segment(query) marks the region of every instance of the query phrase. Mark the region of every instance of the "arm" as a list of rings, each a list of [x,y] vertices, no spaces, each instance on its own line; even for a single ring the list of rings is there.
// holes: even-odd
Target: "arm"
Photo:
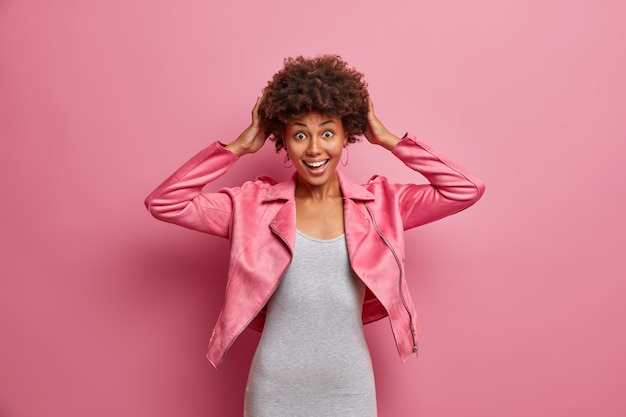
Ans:
[[[425,224],[442,218],[466,209],[478,201],[485,191],[485,186],[483,182],[464,168],[442,156],[424,143],[417,140],[414,136],[408,134],[394,147],[392,152],[410,168],[421,173],[431,184],[412,184],[394,185],[403,220],[404,228],[407,229]]]
[[[371,100],[369,100],[368,127],[364,133],[367,139],[372,143],[380,145],[391,151],[410,168],[422,174],[431,184],[398,184],[392,185],[399,205],[405,230],[434,221],[463,210],[478,201],[486,189],[483,182],[464,168],[441,155],[423,142],[417,140],[414,136],[407,134],[401,139],[389,132],[375,116]]]
[[[204,186],[223,175],[243,154],[255,152],[262,147],[266,139],[260,128],[258,120],[258,108],[262,98],[258,98],[252,113],[252,123],[236,140],[225,146],[216,141],[196,155],[177,170],[151,193],[145,200],[145,205],[155,218],[185,227],[227,238],[229,234],[232,203],[230,196],[226,192],[210,193],[202,193]]]
[[[202,193],[204,186],[223,175],[238,158],[235,154],[227,150],[219,142],[214,142],[191,159],[178,169],[152,192],[145,200],[145,205],[153,216],[158,219],[192,229],[228,238],[231,209],[231,199],[226,193]]]

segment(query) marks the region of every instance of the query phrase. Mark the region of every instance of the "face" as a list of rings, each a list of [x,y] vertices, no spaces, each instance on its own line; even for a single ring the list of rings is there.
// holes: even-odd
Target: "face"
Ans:
[[[294,118],[287,123],[285,128],[284,141],[290,159],[298,172],[299,184],[303,182],[314,187],[327,185],[337,180],[336,168],[341,158],[343,148],[347,143],[347,138],[342,125],[341,119],[336,117],[329,117],[317,112],[310,112],[299,118]]]

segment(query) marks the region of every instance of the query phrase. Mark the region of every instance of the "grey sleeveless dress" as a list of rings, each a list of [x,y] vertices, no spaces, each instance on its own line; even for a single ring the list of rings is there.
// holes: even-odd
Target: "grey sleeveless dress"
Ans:
[[[245,396],[245,417],[315,416],[376,417],[376,399],[373,373],[369,351],[364,336],[361,316],[365,287],[351,269],[344,236],[328,240],[311,238],[297,231],[294,258],[269,302],[265,326],[251,365]]]

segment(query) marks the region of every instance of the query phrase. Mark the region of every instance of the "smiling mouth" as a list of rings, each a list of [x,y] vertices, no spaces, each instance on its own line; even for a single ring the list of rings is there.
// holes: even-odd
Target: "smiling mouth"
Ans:
[[[325,165],[330,161],[330,159],[326,159],[326,160],[314,162],[309,162],[303,161],[306,166],[312,169],[316,169],[320,168]]]

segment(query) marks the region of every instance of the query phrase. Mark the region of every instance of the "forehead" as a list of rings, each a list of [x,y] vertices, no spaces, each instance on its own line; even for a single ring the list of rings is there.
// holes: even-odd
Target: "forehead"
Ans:
[[[302,116],[293,118],[286,123],[287,128],[292,127],[303,127],[312,128],[324,126],[328,126],[332,124],[337,124],[341,125],[341,118],[328,116],[320,112],[308,112]]]

